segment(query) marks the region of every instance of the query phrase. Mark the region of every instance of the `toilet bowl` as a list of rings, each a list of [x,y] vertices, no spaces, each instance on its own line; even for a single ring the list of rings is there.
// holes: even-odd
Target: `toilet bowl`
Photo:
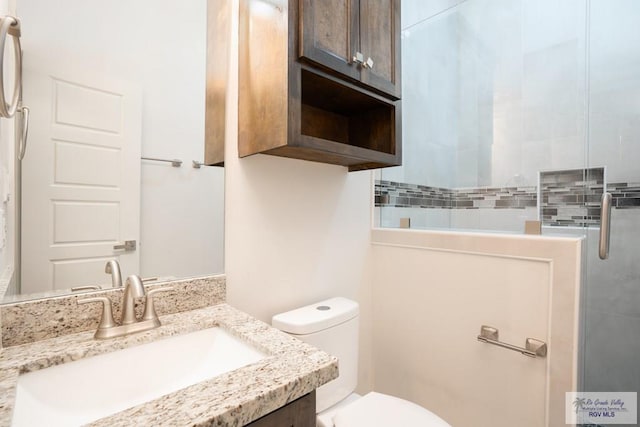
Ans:
[[[272,319],[273,326],[339,358],[339,377],[316,390],[317,427],[384,427],[393,426],[452,427],[432,412],[412,402],[385,394],[374,392],[361,396],[354,393],[357,384],[358,334],[359,306],[355,301],[338,297],[276,315]]]
[[[377,392],[370,392],[364,396],[360,396],[354,393],[335,405],[317,414],[317,427],[376,427],[381,426],[408,427],[452,427],[447,423],[430,411],[409,401]]]

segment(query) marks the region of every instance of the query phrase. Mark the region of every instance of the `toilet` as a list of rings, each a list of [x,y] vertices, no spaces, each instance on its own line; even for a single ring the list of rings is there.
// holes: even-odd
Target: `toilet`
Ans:
[[[359,307],[357,302],[345,298],[337,297],[273,316],[272,321],[273,326],[322,350],[337,357],[339,361],[339,377],[316,390],[317,427],[368,427],[409,426],[432,427],[452,427],[447,423],[423,407],[403,399],[375,392],[371,392],[363,396],[354,393],[357,384],[358,366],[358,339]]]

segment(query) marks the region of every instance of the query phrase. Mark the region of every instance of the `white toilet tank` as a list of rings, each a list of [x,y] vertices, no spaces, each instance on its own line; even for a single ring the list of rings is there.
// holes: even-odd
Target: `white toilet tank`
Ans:
[[[336,297],[273,316],[272,321],[273,326],[322,350],[339,358],[339,377],[317,389],[316,398],[316,411],[320,412],[344,399],[355,390],[357,384],[358,368],[358,323],[359,307],[357,302],[341,297]]]

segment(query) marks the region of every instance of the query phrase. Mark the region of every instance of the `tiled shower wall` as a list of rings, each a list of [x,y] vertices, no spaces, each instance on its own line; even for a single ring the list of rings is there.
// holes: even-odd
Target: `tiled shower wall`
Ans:
[[[540,173],[540,200],[539,213],[544,225],[561,226],[598,226],[600,222],[600,215],[601,199],[605,181],[604,168],[594,168],[592,169],[579,169],[559,171],[546,171]]]
[[[405,207],[456,209],[491,209],[536,207],[536,187],[469,188],[457,189],[451,189],[432,187],[420,185],[387,181],[376,181],[375,197],[376,206]]]
[[[382,180],[375,181],[375,207],[396,208],[469,210],[476,209],[524,209],[530,207],[537,207],[543,225],[558,226],[598,226],[600,221],[600,201],[605,183],[605,168],[590,168],[539,172],[540,193],[535,186],[512,187],[496,187],[462,188],[452,189]],[[606,184],[607,191],[611,192],[613,197],[612,206],[617,209],[640,208],[640,183],[619,182]]]

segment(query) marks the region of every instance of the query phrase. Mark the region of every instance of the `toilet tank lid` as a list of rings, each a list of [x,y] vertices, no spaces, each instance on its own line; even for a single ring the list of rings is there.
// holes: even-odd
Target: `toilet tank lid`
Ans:
[[[318,332],[337,325],[354,318],[358,315],[359,309],[358,303],[349,299],[341,297],[336,297],[286,312],[274,315],[272,319],[272,325],[281,330],[288,333],[298,335],[303,335]]]

